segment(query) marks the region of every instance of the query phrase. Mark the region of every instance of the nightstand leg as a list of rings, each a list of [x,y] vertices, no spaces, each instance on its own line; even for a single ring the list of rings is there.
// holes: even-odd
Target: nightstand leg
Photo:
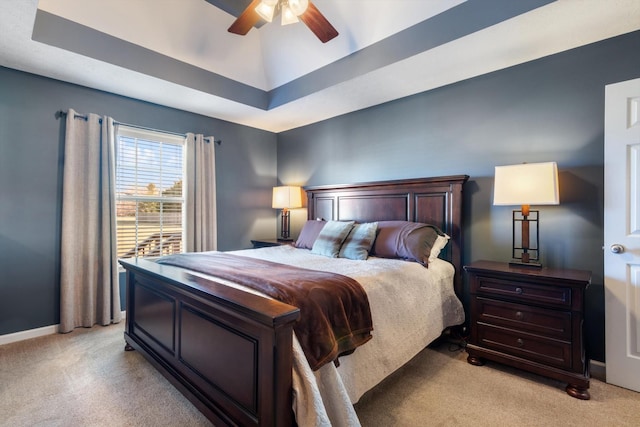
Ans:
[[[587,388],[581,387],[576,385],[568,384],[566,388],[566,392],[571,396],[578,399],[585,400],[589,400],[590,398],[590,394]]]
[[[470,364],[477,366],[483,366],[485,363],[484,359],[481,358],[473,355],[469,354],[467,358],[467,362]]]

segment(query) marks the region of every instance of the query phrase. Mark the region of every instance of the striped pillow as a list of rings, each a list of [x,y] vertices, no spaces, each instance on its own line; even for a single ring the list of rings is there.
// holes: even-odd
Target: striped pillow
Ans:
[[[344,241],[353,227],[354,221],[328,221],[322,229],[315,241],[311,250],[311,253],[336,258]]]
[[[371,223],[355,224],[342,246],[339,253],[339,257],[357,260],[367,260],[371,248],[376,237],[377,227],[377,222]]]

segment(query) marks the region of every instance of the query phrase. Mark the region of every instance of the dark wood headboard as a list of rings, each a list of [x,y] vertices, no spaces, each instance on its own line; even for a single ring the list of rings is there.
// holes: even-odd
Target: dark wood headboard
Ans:
[[[308,219],[321,218],[327,220],[335,220],[363,222],[390,220],[403,220],[434,224],[450,236],[450,241],[440,257],[451,262],[456,270],[454,283],[456,294],[462,299],[462,187],[469,177],[464,175],[438,177],[326,186],[304,186],[307,196]]]

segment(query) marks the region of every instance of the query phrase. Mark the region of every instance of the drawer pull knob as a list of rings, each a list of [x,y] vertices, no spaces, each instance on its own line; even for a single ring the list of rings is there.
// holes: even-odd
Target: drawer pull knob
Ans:
[[[520,338],[518,338],[516,342],[519,347],[523,347],[524,345],[524,341]]]
[[[516,319],[521,320],[522,320],[524,316],[522,312],[518,311],[515,315]]]
[[[523,293],[523,289],[519,287],[518,286],[515,290],[515,291],[517,294],[521,294]]]

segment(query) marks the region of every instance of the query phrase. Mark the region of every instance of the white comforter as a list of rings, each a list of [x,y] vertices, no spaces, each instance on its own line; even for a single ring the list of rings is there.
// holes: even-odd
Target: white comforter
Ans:
[[[340,258],[332,258],[311,254],[309,250],[297,249],[289,245],[231,252],[238,255],[262,259],[305,268],[338,273],[354,278],[362,285],[368,295],[374,328],[372,340],[360,347],[351,355],[340,358],[338,369],[331,362],[314,372],[310,368],[298,342],[294,337],[294,367],[293,372],[294,406],[297,422],[301,427],[316,426],[360,426],[359,422],[352,404],[357,402],[362,395],[408,361],[440,335],[446,327],[461,324],[464,320],[464,310],[453,289],[453,265],[440,259],[430,263],[428,270],[418,263],[371,257],[364,262]]]

